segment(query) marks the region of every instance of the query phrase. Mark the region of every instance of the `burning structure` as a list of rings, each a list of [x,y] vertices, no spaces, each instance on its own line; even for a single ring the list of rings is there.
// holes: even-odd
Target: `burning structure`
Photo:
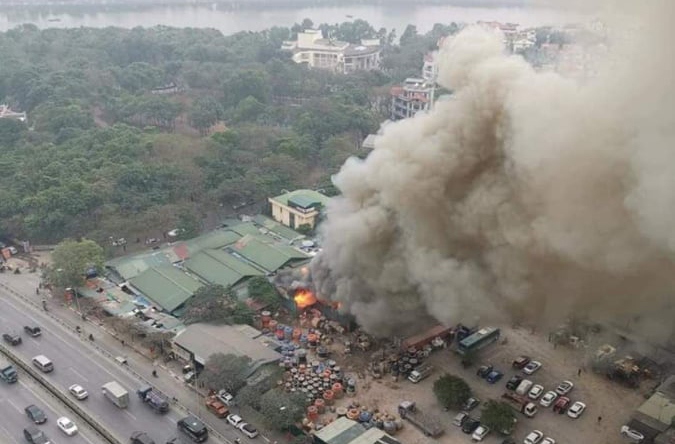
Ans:
[[[672,324],[675,275],[673,269],[675,202],[675,151],[671,148],[675,139],[675,59],[672,46],[663,45],[675,35],[670,19],[675,13],[675,2],[657,2],[623,3],[640,30],[611,42],[610,60],[595,77],[582,84],[553,73],[538,73],[520,57],[506,54],[500,36],[479,27],[467,28],[445,42],[440,51],[438,83],[454,91],[453,99],[437,103],[432,112],[388,125],[366,160],[349,159],[333,180],[343,194],[329,202],[321,229],[323,250],[312,262],[312,276],[318,296],[336,301],[368,331],[381,336],[439,322],[450,325],[477,317],[492,322],[528,321],[554,325],[577,312],[599,322],[652,311],[632,328],[659,340],[673,340]],[[614,21],[616,31],[632,28]]]

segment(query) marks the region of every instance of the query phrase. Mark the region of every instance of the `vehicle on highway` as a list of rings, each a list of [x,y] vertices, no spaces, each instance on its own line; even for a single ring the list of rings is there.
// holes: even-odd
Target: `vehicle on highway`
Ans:
[[[75,398],[79,400],[83,400],[87,398],[88,397],[88,393],[83,387],[78,384],[74,384],[69,387],[69,391]]]
[[[515,392],[520,395],[526,395],[529,391],[533,384],[533,382],[527,379],[523,379],[525,380],[522,380],[518,387],[516,388]]]
[[[542,366],[541,362],[533,360],[532,360],[524,366],[522,370],[525,374],[530,375],[531,375],[540,369]]]
[[[488,374],[493,371],[493,366],[491,365],[481,365],[477,370],[476,375],[482,378],[486,378]]]
[[[548,391],[541,399],[539,403],[540,403],[540,405],[544,407],[548,407],[552,405],[556,400],[558,398],[558,394],[553,391]]]
[[[129,404],[129,394],[127,390],[116,381],[112,381],[104,384],[101,388],[103,395],[119,408],[127,408]]]
[[[480,403],[480,401],[478,398],[470,397],[464,404],[461,409],[462,411],[466,411],[467,412],[472,410],[477,407]]]
[[[24,436],[27,442],[31,444],[52,444],[48,437],[41,430],[34,426],[30,426],[23,430]]]
[[[460,427],[461,427],[466,420],[468,417],[469,419],[469,414],[465,412],[460,412],[454,417],[453,421],[453,425]]]
[[[486,378],[486,381],[491,384],[494,384],[500,380],[501,380],[504,375],[503,373],[497,370],[494,370],[489,373]]]
[[[177,425],[178,430],[186,434],[191,439],[195,442],[205,442],[208,438],[208,431],[205,425],[198,419],[192,416],[189,416],[178,420]]]
[[[559,384],[555,390],[560,396],[564,396],[566,395],[573,389],[574,385],[571,381],[566,380]]]
[[[226,418],[227,422],[233,426],[238,428],[239,424],[243,422],[243,417],[242,419],[239,415],[233,414],[229,414]]]
[[[487,426],[481,425],[479,425],[475,430],[472,435],[471,438],[472,441],[477,442],[483,441],[484,438],[489,434],[490,430]]]
[[[13,346],[14,346],[18,345],[22,343],[22,339],[21,338],[18,334],[10,333],[4,333],[3,336],[4,341],[8,343]]]
[[[568,397],[562,396],[563,397],[559,397],[553,406],[553,411],[558,413],[560,414],[564,414],[569,406],[571,402],[571,401]]]
[[[568,410],[567,413],[568,416],[575,419],[579,418],[584,411],[585,411],[586,407],[585,403],[576,400]]]
[[[77,427],[69,418],[65,417],[61,417],[57,419],[57,425],[61,431],[63,431],[66,435],[71,436],[75,435],[78,431]]]
[[[463,433],[467,434],[471,434],[480,426],[480,422],[479,420],[475,418],[470,417],[465,420],[465,421],[461,428]]]
[[[52,361],[44,355],[38,355],[34,357],[33,356],[32,361],[33,365],[35,366],[43,372],[48,373],[54,370],[54,367]]]
[[[541,443],[542,444],[556,444],[556,440],[550,437],[545,437]]]
[[[513,361],[512,366],[514,368],[521,369],[527,365],[530,361],[530,357],[524,355],[520,355],[522,356],[519,356]]]
[[[36,337],[41,336],[41,331],[40,327],[36,326],[24,326],[24,331],[32,337]]]
[[[161,413],[165,413],[169,411],[169,403],[167,397],[156,389],[150,386],[143,386],[137,390],[137,394],[142,401],[153,409],[157,412]]]
[[[256,428],[250,424],[245,422],[243,422],[238,426],[239,430],[247,436],[252,439],[258,436],[258,432]]]
[[[542,394],[544,392],[544,388],[543,386],[539,384],[534,384],[528,393],[528,397],[531,399],[535,400],[539,398]]]
[[[640,432],[626,425],[622,425],[620,429],[621,435],[629,439],[634,443],[641,443],[644,439],[644,435]]]
[[[44,412],[40,408],[35,405],[30,405],[25,408],[25,412],[29,419],[36,424],[42,424],[46,422],[47,418]]]
[[[130,444],[155,444],[155,441],[149,437],[147,433],[145,432],[139,431],[135,431],[137,432],[133,432],[130,438]]]
[[[513,375],[506,384],[506,388],[509,390],[514,390],[517,388],[524,378],[522,376],[518,375]]]
[[[1,379],[9,384],[17,382],[18,378],[17,372],[12,363],[0,355],[0,379]]]
[[[230,393],[223,389],[222,389],[218,391],[217,395],[216,395],[221,402],[227,406],[230,407],[234,406],[235,403],[234,396],[230,394]]]
[[[529,433],[526,437],[523,442],[525,444],[537,444],[541,442],[544,436],[544,435],[541,431],[537,430],[533,430],[533,431]]]

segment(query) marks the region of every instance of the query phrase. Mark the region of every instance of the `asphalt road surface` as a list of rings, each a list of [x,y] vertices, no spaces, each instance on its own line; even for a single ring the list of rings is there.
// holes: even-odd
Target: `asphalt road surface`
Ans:
[[[128,442],[130,436],[133,431],[141,430],[146,432],[159,444],[177,435],[176,423],[183,415],[173,410],[163,415],[157,413],[139,399],[135,392],[143,384],[120,364],[102,354],[89,344],[87,339],[66,329],[40,311],[18,301],[0,287],[0,294],[3,304],[0,316],[1,333],[12,331],[20,334],[24,342],[20,345],[12,348],[13,352],[29,365],[33,356],[44,354],[54,363],[54,371],[43,375],[50,382],[65,393],[72,384],[81,384],[89,393],[89,398],[83,401],[76,401],[121,442]],[[101,385],[111,381],[117,381],[130,392],[130,406],[121,410],[101,394]],[[24,325],[36,325],[42,328],[42,336],[34,338],[29,336],[23,330]],[[5,428],[14,423],[2,415],[0,419],[0,425]],[[0,396],[9,391],[18,391],[19,385],[15,387],[1,387]],[[29,399],[11,400],[22,409]],[[8,408],[16,413],[16,408],[12,406],[8,399],[5,406],[0,407],[3,411]],[[210,437],[209,442],[218,442],[214,437]],[[70,439],[64,435],[59,442]],[[51,417],[57,416],[52,412]],[[14,430],[7,430],[15,434]]]

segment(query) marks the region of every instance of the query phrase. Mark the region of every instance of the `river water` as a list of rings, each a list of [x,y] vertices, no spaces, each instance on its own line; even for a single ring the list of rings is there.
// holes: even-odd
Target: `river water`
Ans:
[[[434,23],[448,23],[455,22],[472,23],[479,20],[517,23],[524,26],[559,25],[574,22],[584,21],[582,17],[573,15],[568,12],[546,8],[520,7],[475,7],[424,5],[415,6],[349,5],[334,7],[291,7],[272,9],[233,9],[214,4],[210,5],[115,6],[105,5],[78,7],[65,7],[53,6],[21,8],[0,8],[0,31],[5,31],[23,23],[31,23],[41,28],[57,27],[61,28],[82,26],[100,28],[111,26],[128,27],[163,25],[178,27],[216,28],[226,35],[241,31],[258,31],[275,26],[290,26],[309,17],[315,24],[326,23],[337,23],[358,18],[366,20],[377,29],[384,27],[388,30],[396,29],[399,36],[408,24],[414,24],[421,33],[430,30]]]

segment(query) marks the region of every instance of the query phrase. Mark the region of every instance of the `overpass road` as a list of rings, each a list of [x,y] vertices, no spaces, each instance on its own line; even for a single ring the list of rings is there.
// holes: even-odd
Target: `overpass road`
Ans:
[[[43,312],[17,298],[4,288],[0,287],[0,297],[3,303],[0,313],[0,323],[3,333],[9,331],[20,333],[24,342],[11,350],[26,363],[30,364],[32,357],[42,354],[48,357],[54,364],[54,371],[43,375],[47,380],[65,393],[72,384],[80,384],[89,392],[90,397],[78,403],[121,442],[126,443],[133,431],[145,431],[159,444],[177,435],[176,421],[186,415],[173,408],[169,413],[162,415],[156,413],[139,399],[135,392],[143,383],[123,365],[118,363],[88,343],[87,339],[68,329]],[[126,409],[119,409],[101,394],[101,385],[111,381],[117,381],[130,392],[130,406]],[[41,327],[42,335],[33,339],[22,330],[25,325],[36,325]],[[6,405],[0,404],[0,412],[6,409],[17,411],[7,398]],[[5,419],[4,414],[0,419],[0,425],[6,427],[14,422]],[[19,390],[14,387],[0,387],[0,397],[8,390]],[[208,442],[221,443],[216,437],[211,436]]]

